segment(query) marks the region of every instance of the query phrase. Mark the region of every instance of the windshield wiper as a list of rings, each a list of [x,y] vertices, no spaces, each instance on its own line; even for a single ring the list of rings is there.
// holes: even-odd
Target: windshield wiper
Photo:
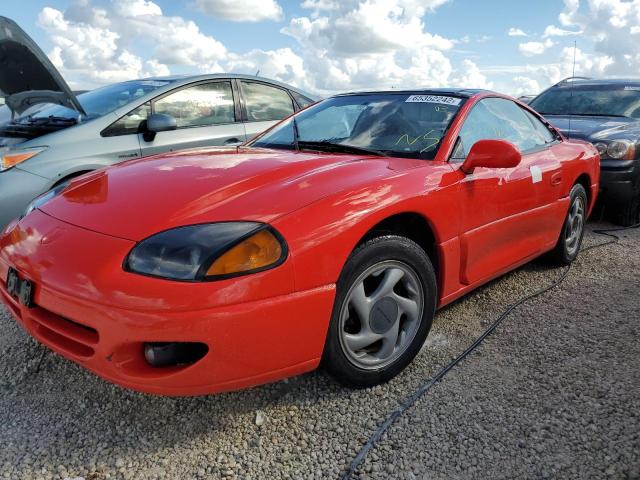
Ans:
[[[32,125],[44,125],[52,123],[57,123],[74,124],[78,123],[77,119],[73,118],[66,117],[52,116],[46,117],[36,117],[34,118],[30,117],[26,119],[26,123]]]
[[[298,140],[296,143],[298,149],[302,148],[307,149],[340,152],[369,155],[382,156],[389,156],[382,151],[345,144],[329,142],[330,141],[308,141]]]
[[[296,151],[300,151],[299,142],[299,132],[296,118],[294,115],[292,118],[294,137],[294,147]]]

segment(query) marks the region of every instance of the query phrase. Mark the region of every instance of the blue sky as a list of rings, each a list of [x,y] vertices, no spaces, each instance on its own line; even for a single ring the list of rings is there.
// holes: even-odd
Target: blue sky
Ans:
[[[2,0],[0,13],[17,21],[42,47],[74,88],[88,88],[137,76],[210,71],[234,71],[267,75],[318,93],[365,88],[394,88],[447,85],[492,88],[513,94],[534,93],[571,73],[574,40],[578,44],[576,74],[599,76],[636,76],[640,62],[640,0],[566,0],[518,1],[496,0],[195,0],[179,1],[157,0]]]

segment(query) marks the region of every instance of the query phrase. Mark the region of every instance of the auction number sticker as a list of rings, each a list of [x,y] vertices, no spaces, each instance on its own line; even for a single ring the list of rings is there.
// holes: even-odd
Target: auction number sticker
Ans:
[[[411,95],[406,99],[406,103],[436,103],[441,104],[452,105],[456,106],[460,104],[461,100],[460,98],[444,96],[430,95]]]

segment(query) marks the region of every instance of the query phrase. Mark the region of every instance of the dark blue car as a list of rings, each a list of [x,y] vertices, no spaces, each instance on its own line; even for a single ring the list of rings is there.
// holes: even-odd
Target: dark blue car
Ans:
[[[640,80],[625,80],[619,79],[597,80],[573,77],[562,81],[543,92],[530,102],[530,106],[542,114],[567,137],[586,140],[594,144],[600,153],[601,159],[601,198],[617,223],[627,226],[640,222]]]

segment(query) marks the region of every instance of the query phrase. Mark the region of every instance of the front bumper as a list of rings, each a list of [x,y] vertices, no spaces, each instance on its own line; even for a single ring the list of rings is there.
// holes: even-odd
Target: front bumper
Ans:
[[[601,192],[601,196],[606,203],[621,204],[626,204],[637,194],[640,183],[640,160],[625,161],[611,160],[603,160],[601,163],[601,178],[600,182]]]
[[[27,172],[15,167],[0,173],[0,232],[12,220],[20,216],[32,200],[49,189],[53,181]]]
[[[31,335],[56,352],[114,383],[143,392],[167,395],[200,395],[249,387],[309,371],[318,366],[332,309],[335,287],[330,285],[301,292],[291,292],[243,302],[216,305],[209,302],[220,290],[228,292],[225,298],[229,301],[229,287],[246,292],[247,278],[252,277],[253,285],[260,286],[258,276],[270,283],[269,275],[283,275],[279,268],[251,276],[205,284],[182,284],[117,272],[109,272],[110,256],[131,246],[129,242],[68,225],[36,211],[31,214],[0,240],[0,297],[14,316]],[[202,359],[191,365],[153,368],[144,360],[143,345],[147,342],[199,342],[207,344],[209,351]],[[25,307],[7,292],[5,281],[10,267],[16,268],[22,278],[30,279],[35,286],[33,308]],[[127,275],[129,282],[121,283],[119,291],[109,293],[110,276]],[[192,292],[188,305],[173,300],[175,289]],[[155,302],[141,302],[139,287],[146,282]],[[93,262],[81,252],[80,244],[89,244],[93,253],[90,258],[102,257],[103,261]],[[81,282],[73,285],[73,278]],[[201,295],[208,289],[209,295]]]

